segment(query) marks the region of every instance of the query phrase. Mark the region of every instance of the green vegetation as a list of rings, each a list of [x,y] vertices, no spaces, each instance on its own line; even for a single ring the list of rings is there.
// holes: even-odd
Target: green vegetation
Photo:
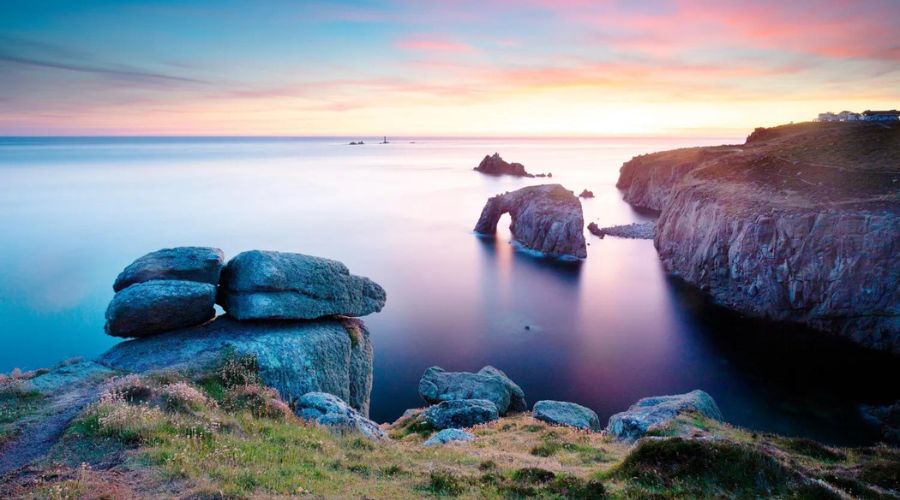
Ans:
[[[43,398],[38,392],[23,389],[20,384],[13,382],[5,383],[0,389],[0,444],[16,435],[18,431],[18,422],[29,416],[34,414],[40,409]]]
[[[388,429],[394,439],[376,443],[353,434],[335,434],[297,419],[272,390],[259,385],[254,360],[231,356],[210,371],[188,378],[171,373],[148,377],[124,376],[109,383],[99,402],[89,407],[72,425],[54,450],[46,468],[12,485],[0,486],[0,496],[49,498],[170,496],[171,492],[194,498],[237,498],[293,496],[371,498],[418,498],[422,497],[591,499],[602,498],[745,497],[830,498],[837,492],[864,498],[882,498],[897,494],[899,451],[888,447],[836,449],[807,440],[755,434],[695,415],[683,415],[633,447],[597,433],[547,425],[523,413],[470,429],[478,438],[473,442],[430,447],[420,445],[434,431],[414,412]],[[2,393],[0,406],[22,408],[22,399],[39,403],[36,395]]]

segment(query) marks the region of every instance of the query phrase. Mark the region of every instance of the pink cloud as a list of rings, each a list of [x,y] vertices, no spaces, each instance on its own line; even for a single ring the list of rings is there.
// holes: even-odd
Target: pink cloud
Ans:
[[[401,49],[415,51],[453,53],[468,53],[475,52],[475,47],[465,43],[445,39],[426,36],[413,36],[395,41],[394,46]]]

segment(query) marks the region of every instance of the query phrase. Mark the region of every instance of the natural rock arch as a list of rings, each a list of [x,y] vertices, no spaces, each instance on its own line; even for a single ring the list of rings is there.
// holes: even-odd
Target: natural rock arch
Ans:
[[[504,213],[509,213],[512,221],[510,227],[514,239],[527,248],[538,251],[548,256],[584,258],[587,256],[583,230],[584,225],[582,208],[579,200],[574,194],[558,184],[550,184],[528,187],[493,197],[488,200],[475,227],[475,231],[482,234],[495,234],[499,220]]]

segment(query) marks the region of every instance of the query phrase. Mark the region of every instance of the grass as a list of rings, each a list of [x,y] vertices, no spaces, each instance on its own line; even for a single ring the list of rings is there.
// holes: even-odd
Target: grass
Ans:
[[[170,376],[128,381],[104,396],[73,423],[63,441],[69,460],[52,460],[69,468],[54,474],[41,471],[42,480],[28,482],[13,496],[71,498],[106,490],[111,496],[166,497],[173,491],[195,498],[234,498],[304,496],[331,498],[396,498],[447,497],[500,499],[537,497],[561,499],[671,497],[794,497],[827,498],[831,493],[822,484],[855,496],[874,499],[897,487],[898,450],[888,447],[836,449],[805,440],[755,434],[695,415],[683,415],[658,433],[693,437],[660,437],[642,440],[634,447],[611,440],[603,434],[547,425],[523,413],[470,429],[478,438],[470,443],[430,447],[420,445],[434,430],[424,427],[415,413],[388,429],[397,439],[377,443],[352,434],[332,434],[325,428],[305,423],[288,414],[270,415],[251,405],[231,404],[253,384],[253,362],[234,360],[192,380]],[[108,475],[110,462],[94,470],[79,468],[80,461],[108,460],[110,455],[120,455],[115,470],[127,470],[128,474]],[[134,475],[155,479],[136,483]],[[109,450],[104,455],[91,450]]]
[[[41,404],[44,398],[41,394],[35,391],[30,391],[22,389],[18,384],[11,384],[0,389],[0,444],[14,437],[18,432],[18,423],[25,418],[36,413],[41,408]]]

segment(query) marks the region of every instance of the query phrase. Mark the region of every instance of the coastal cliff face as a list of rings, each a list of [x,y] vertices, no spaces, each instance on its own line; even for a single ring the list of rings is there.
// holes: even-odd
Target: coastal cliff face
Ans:
[[[804,323],[813,328],[845,337],[867,347],[900,353],[900,262],[896,259],[900,251],[900,127],[863,124],[800,124],[756,131],[744,145],[678,150],[637,157],[623,165],[618,185],[628,203],[661,211],[654,240],[665,270],[704,290],[719,304],[756,317]]]

